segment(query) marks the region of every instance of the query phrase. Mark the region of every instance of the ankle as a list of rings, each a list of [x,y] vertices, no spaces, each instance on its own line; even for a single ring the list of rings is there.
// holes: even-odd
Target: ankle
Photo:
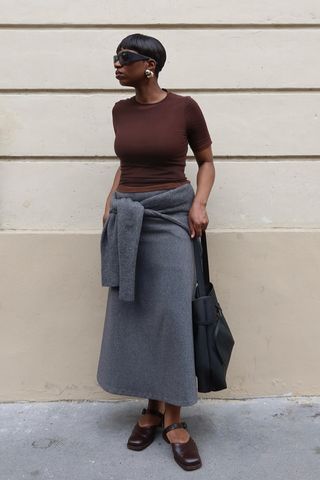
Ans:
[[[166,427],[174,423],[180,423],[182,421],[180,416],[178,416],[166,415],[166,411],[164,417],[164,427]]]
[[[163,401],[161,401],[149,399],[147,408],[153,410],[160,411],[158,412],[164,413],[165,411],[165,402]]]

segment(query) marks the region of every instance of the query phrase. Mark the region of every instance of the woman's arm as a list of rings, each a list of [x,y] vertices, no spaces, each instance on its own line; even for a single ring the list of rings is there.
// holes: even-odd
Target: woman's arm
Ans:
[[[206,210],[207,201],[209,197],[215,178],[215,170],[213,160],[212,145],[198,152],[194,152],[195,157],[199,167],[197,177],[197,190],[191,207],[189,211],[189,225],[191,237],[200,236],[202,231],[206,229],[209,222],[208,216]]]
[[[109,211],[110,207],[112,194],[117,188],[120,182],[121,170],[120,166],[119,166],[116,172],[113,183],[112,187],[106,201],[104,214],[103,217],[103,226],[106,221],[109,215]]]

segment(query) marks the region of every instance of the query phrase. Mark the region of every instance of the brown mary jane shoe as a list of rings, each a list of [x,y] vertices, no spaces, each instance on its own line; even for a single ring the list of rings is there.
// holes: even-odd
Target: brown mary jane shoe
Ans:
[[[187,425],[186,422],[178,422],[170,425],[163,429],[162,434],[165,441],[171,445],[175,461],[177,462],[179,466],[186,470],[194,470],[200,468],[202,464],[196,443],[191,436],[187,442],[181,443],[170,442],[166,434],[170,430],[178,428],[183,428],[187,429]]]
[[[128,448],[134,450],[142,450],[148,446],[152,443],[155,437],[156,431],[159,427],[163,428],[164,422],[164,414],[156,410],[151,409],[147,408],[143,408],[141,414],[150,413],[150,414],[160,416],[161,420],[159,424],[150,426],[145,426],[143,427],[139,425],[139,422],[136,423],[128,440],[127,445]]]

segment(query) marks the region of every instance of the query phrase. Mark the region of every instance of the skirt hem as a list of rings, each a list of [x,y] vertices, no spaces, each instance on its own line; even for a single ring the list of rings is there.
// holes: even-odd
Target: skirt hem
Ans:
[[[131,390],[127,389],[121,389],[104,383],[103,385],[97,380],[102,389],[110,393],[122,395],[125,395],[139,397],[147,399],[153,399],[163,401],[174,405],[185,406],[191,406],[197,404],[198,398],[193,401],[185,401],[177,400],[176,398],[168,397],[160,393],[148,392],[140,393],[142,392],[135,392]]]

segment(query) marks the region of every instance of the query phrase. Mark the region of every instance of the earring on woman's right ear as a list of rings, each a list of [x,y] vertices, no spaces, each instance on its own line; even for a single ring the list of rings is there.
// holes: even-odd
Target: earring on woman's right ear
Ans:
[[[148,79],[149,78],[150,78],[154,76],[154,75],[153,71],[152,71],[148,69],[146,69],[145,72],[144,72]]]

